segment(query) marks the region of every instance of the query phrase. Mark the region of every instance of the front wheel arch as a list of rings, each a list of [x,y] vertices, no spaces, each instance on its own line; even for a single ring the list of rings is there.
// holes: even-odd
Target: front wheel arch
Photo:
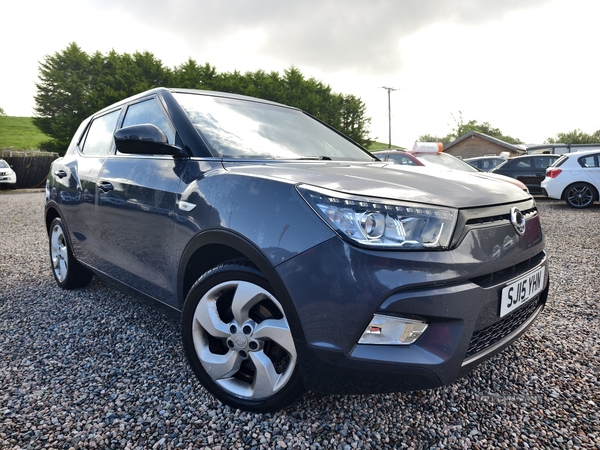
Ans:
[[[184,301],[191,288],[203,274],[223,263],[244,258],[257,269],[267,281],[273,290],[276,297],[281,301],[288,312],[288,318],[296,339],[305,342],[304,333],[297,313],[289,292],[274,266],[260,249],[240,234],[229,230],[217,229],[208,229],[195,236],[186,247],[179,264],[178,277],[178,289],[179,309],[182,310]]]

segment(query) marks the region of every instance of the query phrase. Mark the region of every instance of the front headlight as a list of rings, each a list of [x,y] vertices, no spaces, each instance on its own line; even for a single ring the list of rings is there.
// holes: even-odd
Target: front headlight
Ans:
[[[342,235],[361,245],[406,250],[431,249],[445,249],[449,247],[458,212],[454,209],[386,200],[353,196],[325,189],[299,185],[298,190],[312,207],[331,227]]]

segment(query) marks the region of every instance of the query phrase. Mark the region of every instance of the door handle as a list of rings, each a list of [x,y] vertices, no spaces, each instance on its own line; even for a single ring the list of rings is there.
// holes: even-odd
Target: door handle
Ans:
[[[114,189],[113,185],[111,183],[104,181],[102,181],[97,183],[98,188],[104,192],[108,192]]]
[[[66,171],[61,169],[62,170],[56,170],[54,173],[54,175],[61,179],[67,176],[67,175]]]

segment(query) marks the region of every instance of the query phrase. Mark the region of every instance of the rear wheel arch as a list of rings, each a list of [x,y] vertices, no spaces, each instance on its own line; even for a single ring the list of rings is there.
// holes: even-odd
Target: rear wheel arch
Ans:
[[[600,201],[599,192],[593,184],[583,181],[578,181],[572,183],[566,187],[563,191],[561,197],[562,200],[566,201],[568,205],[577,208],[586,208],[592,205],[596,201]],[[587,203],[580,205],[575,205],[570,202],[568,198],[569,193],[572,189],[577,187],[581,188],[584,187],[590,190],[593,196],[591,203]]]
[[[181,310],[188,293],[197,280],[207,272],[221,264],[237,260],[243,260],[247,261],[258,270],[271,286],[277,298],[281,301],[288,312],[288,318],[295,338],[304,341],[304,336],[300,322],[289,292],[275,268],[260,249],[240,234],[226,230],[215,229],[201,232],[187,246],[179,263],[178,278],[178,298],[180,303],[179,308]]]

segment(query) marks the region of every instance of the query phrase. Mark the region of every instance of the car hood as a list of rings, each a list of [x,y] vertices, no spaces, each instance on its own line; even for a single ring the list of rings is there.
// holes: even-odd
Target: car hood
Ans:
[[[280,161],[260,163],[234,162],[223,161],[224,168],[232,173],[277,179],[293,184],[301,183],[355,195],[398,200],[458,208],[466,208],[493,205],[530,199],[528,194],[510,183],[490,177],[483,173],[468,173],[460,171],[440,171],[418,166],[401,166],[383,163],[323,162],[319,161],[287,162]]]

